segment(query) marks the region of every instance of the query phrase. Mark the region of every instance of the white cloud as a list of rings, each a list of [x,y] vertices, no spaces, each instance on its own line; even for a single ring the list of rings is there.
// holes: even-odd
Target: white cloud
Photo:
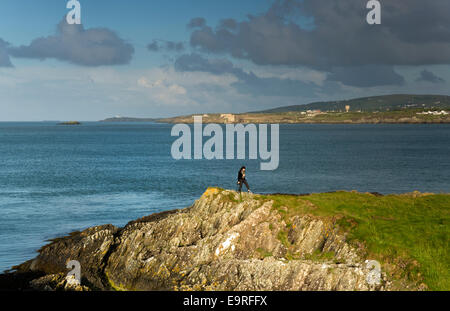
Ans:
[[[187,93],[186,89],[178,85],[174,84],[172,85],[167,89],[171,90],[169,91],[175,94],[181,95],[185,95]]]
[[[272,78],[287,79],[296,80],[304,82],[311,82],[321,86],[325,81],[327,77],[327,73],[325,72],[307,68],[303,67],[274,66],[259,66],[251,64],[247,64],[246,68],[254,73],[261,78]]]
[[[232,75],[215,75],[203,72],[177,72],[173,68],[127,69],[104,67],[77,67],[69,65],[49,66],[41,63],[36,65],[19,66],[15,68],[0,68],[0,120],[97,120],[116,115],[142,117],[162,117],[195,113],[230,112],[234,113],[260,110],[287,105],[304,104],[312,101],[329,100],[393,93],[433,93],[448,94],[450,82],[425,87],[413,81],[417,76],[417,71],[403,66],[397,69],[411,81],[405,86],[391,87],[376,87],[364,90],[358,88],[341,86],[338,93],[319,93],[317,98],[308,98],[304,96],[286,97],[241,94],[231,85],[238,80]],[[275,70],[269,66],[249,69],[264,77],[282,77],[319,82],[324,78],[315,71],[279,69]],[[449,81],[448,67],[432,67],[432,71]]]
[[[150,81],[144,77],[140,77],[137,82],[138,86],[148,90],[146,94],[150,100],[154,100],[160,104],[171,105],[177,105],[196,104],[187,97],[187,91],[184,87],[179,85],[175,83],[171,83],[163,79],[159,79],[155,81]]]

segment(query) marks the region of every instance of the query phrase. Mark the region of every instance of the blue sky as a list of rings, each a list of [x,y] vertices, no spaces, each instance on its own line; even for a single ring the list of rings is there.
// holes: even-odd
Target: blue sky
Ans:
[[[0,11],[0,121],[31,120],[97,120],[116,115],[142,117],[160,117],[203,112],[242,112],[288,105],[308,103],[312,101],[342,99],[362,96],[397,93],[449,94],[450,23],[446,13],[450,7],[448,1],[440,0],[426,4],[418,0],[412,0],[406,5],[393,0],[383,1],[382,25],[369,27],[365,21],[365,0],[351,0],[338,3],[326,0],[266,0],[238,1],[198,0],[194,1],[80,0],[82,26],[67,25],[64,18],[68,11],[65,0],[2,0]],[[417,23],[417,14],[421,14],[421,23]]]
[[[82,7],[82,22],[85,28],[106,27],[116,31],[121,37],[131,42],[137,50],[146,50],[145,46],[154,38],[169,38],[176,41],[189,40],[189,34],[186,26],[193,17],[202,16],[207,16],[208,20],[215,24],[222,19],[231,17],[241,19],[251,12],[257,13],[264,12],[270,5],[270,1],[264,0],[250,0],[246,1],[232,0],[225,1],[197,0],[193,1],[179,0],[151,0],[147,1],[137,0],[80,0]],[[56,25],[69,11],[66,7],[67,1],[63,0],[2,0],[0,15],[1,38],[15,44],[27,44],[34,38],[53,33]],[[140,57],[135,58],[131,65],[152,65],[160,63],[160,55],[153,55],[146,53]]]

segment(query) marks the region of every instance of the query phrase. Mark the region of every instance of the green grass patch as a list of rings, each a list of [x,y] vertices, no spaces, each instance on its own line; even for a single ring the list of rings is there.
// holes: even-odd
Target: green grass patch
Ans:
[[[264,197],[265,200],[274,200],[274,209],[278,210],[287,224],[292,216],[308,214],[326,217],[336,217],[339,228],[349,232],[348,236],[350,243],[363,242],[370,258],[379,261],[387,272],[396,275],[407,276],[410,280],[418,282],[422,281],[432,290],[450,290],[450,257],[449,253],[450,221],[450,194],[439,194],[427,195],[413,194],[378,196],[366,193],[346,192],[336,192],[334,193],[313,194],[306,196],[274,195]],[[279,231],[278,238],[285,246],[289,246],[286,231]]]
[[[260,256],[260,257],[264,258],[271,257],[273,256],[272,252],[270,252],[265,249],[261,248],[257,248],[256,250]]]
[[[317,261],[327,261],[334,260],[335,258],[335,253],[331,251],[332,252],[323,252],[319,250],[315,250],[312,254],[308,254],[304,256],[304,259],[308,260]]]
[[[227,199],[232,202],[235,203],[241,203],[239,202],[243,200],[241,199],[239,200],[234,197],[236,196],[232,193],[228,193],[226,196],[226,200]]]
[[[288,233],[286,231],[282,230],[280,230],[277,235],[278,240],[287,248],[291,247],[290,246],[290,243],[288,239]]]

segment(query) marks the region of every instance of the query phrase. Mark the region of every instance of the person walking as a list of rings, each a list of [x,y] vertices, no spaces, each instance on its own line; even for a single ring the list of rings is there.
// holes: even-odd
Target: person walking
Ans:
[[[246,179],[246,167],[244,166],[239,170],[238,175],[238,180],[237,184],[239,185],[239,193],[241,193],[242,188],[243,184],[245,184],[248,192],[251,193],[250,188]]]

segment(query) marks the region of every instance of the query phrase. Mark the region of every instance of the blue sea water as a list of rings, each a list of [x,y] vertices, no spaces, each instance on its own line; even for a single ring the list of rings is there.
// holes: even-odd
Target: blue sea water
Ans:
[[[209,185],[235,189],[237,172],[241,165],[247,165],[247,178],[253,191],[259,193],[305,193],[341,190],[352,190],[388,193],[400,193],[418,190],[424,192],[450,192],[450,125],[441,124],[429,125],[280,125],[280,165],[276,171],[259,171],[260,160],[245,161],[241,160],[172,160],[170,149],[175,138],[170,136],[172,125],[149,123],[112,123],[88,122],[78,126],[61,126],[51,122],[35,123],[0,123],[0,272],[33,257],[38,249],[49,239],[91,226],[110,223],[121,227],[134,219],[156,212],[190,206]]]

